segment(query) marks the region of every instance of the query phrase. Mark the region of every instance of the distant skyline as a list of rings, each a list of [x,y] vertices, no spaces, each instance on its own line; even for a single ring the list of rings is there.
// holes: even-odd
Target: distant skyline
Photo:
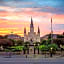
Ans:
[[[62,34],[64,31],[64,0],[0,0],[0,35],[10,34],[12,31],[15,35],[16,34],[23,36],[24,36],[24,28],[25,26],[28,32],[27,33],[29,32],[30,26],[31,16],[32,18],[34,23],[35,31],[36,32],[37,32],[37,28],[39,25],[40,29],[41,35],[42,36],[46,34],[49,34],[51,30],[50,31],[51,24],[50,26],[51,22],[51,18],[52,16],[53,29],[53,33],[56,34]]]

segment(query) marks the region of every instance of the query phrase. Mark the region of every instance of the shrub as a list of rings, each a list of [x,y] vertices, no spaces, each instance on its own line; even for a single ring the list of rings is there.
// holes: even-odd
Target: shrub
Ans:
[[[13,46],[11,47],[10,47],[4,50],[7,52],[12,51],[14,52],[15,51],[22,51],[24,47],[25,46]]]
[[[58,45],[56,44],[49,44],[48,46],[48,50],[52,49],[51,48],[56,51],[57,48],[58,50]]]
[[[48,48],[46,45],[40,45],[39,48],[41,51],[45,51],[49,49]]]
[[[22,51],[24,47],[25,46],[12,46],[11,48],[16,51]]]

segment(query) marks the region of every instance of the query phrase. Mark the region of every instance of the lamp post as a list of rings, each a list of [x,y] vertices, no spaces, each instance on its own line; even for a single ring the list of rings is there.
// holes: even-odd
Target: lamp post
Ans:
[[[26,59],[27,57],[27,50],[26,52]]]
[[[52,53],[53,49],[51,46],[50,51],[50,57],[52,57]]]
[[[34,45],[34,55],[35,53],[35,43]]]
[[[62,52],[63,48],[62,50],[62,45],[60,44],[61,52],[61,56],[62,54]]]
[[[38,55],[39,53],[39,42],[38,44]]]
[[[27,57],[27,43],[26,46],[26,51],[25,49],[26,53],[26,59]]]

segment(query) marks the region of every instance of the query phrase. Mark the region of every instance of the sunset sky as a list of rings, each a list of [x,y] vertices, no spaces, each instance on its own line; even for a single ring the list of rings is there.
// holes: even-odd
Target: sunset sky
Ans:
[[[24,34],[24,27],[26,27],[27,31],[28,32],[30,28],[30,24],[31,18],[32,17],[34,23],[35,31],[36,33],[37,31],[38,25],[40,28],[41,36],[46,35],[44,34],[49,34],[50,32],[51,17],[52,17],[53,23],[53,30],[54,34],[59,34],[57,33],[62,34],[64,31],[64,0],[0,0],[0,35],[4,35],[9,34],[12,32],[15,34],[17,34],[23,36],[24,36],[23,32]]]

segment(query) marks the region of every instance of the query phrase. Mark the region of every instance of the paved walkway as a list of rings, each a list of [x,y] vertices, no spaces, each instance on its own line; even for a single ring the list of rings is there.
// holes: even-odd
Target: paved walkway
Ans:
[[[48,58],[44,58],[40,56],[37,56],[36,54],[35,58],[33,57],[34,58],[29,58],[32,56],[28,56],[28,57],[27,59],[25,55],[14,55],[10,58],[9,56],[0,56],[0,64],[64,64],[64,57],[58,57]],[[40,57],[41,57],[41,58],[40,59]]]
[[[53,58],[42,58],[44,59],[40,58],[42,59],[38,58],[40,59],[30,58],[25,59],[27,58],[0,58],[0,64],[64,64],[64,58],[57,58],[59,59]]]

